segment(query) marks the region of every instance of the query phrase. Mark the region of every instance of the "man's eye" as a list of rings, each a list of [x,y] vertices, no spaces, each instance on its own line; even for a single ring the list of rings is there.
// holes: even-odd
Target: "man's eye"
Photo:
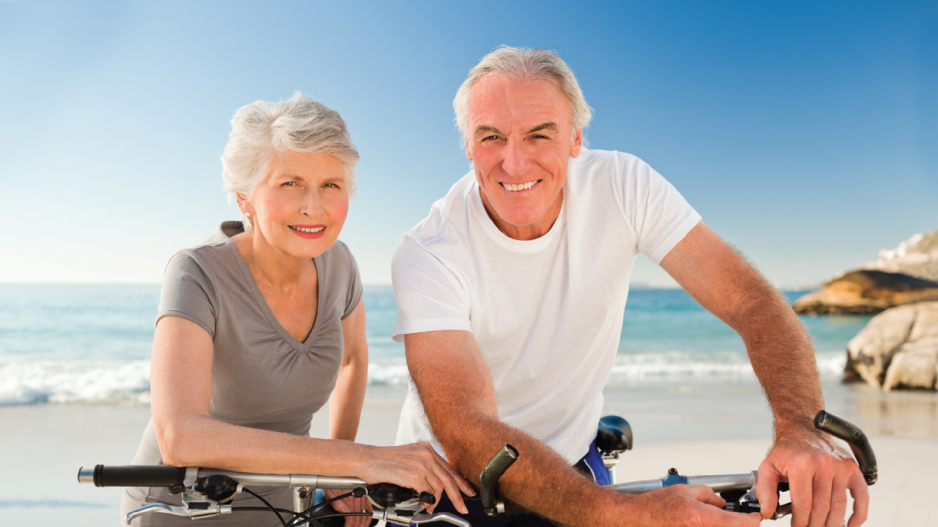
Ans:
[[[481,141],[484,142],[488,141],[497,140],[499,136],[495,135],[489,135],[491,136],[487,136],[483,137]]]
[[[281,184],[282,187],[296,186],[296,182],[292,181],[286,181]]]

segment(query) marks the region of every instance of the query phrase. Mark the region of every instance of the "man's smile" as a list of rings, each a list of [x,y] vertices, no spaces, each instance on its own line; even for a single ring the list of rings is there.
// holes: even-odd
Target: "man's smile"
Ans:
[[[501,186],[510,192],[516,192],[518,191],[527,190],[531,188],[542,180],[535,180],[524,183],[517,184],[503,183],[505,182],[500,183]]]

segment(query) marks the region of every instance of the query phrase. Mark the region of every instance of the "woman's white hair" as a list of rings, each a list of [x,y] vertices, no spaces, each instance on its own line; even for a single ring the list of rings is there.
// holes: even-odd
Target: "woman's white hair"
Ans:
[[[502,46],[488,54],[474,67],[470,70],[469,74],[458,90],[453,102],[456,123],[465,141],[469,136],[467,117],[468,98],[471,89],[480,79],[489,74],[500,74],[527,80],[545,80],[557,86],[570,103],[572,127],[574,131],[584,128],[589,124],[592,116],[592,108],[587,104],[573,72],[565,62],[554,52],[538,48],[534,49]]]
[[[289,100],[273,103],[262,101],[256,101],[237,110],[231,121],[232,129],[222,157],[224,188],[230,195],[238,195],[243,199],[251,201],[257,188],[265,179],[273,156],[280,155],[285,151],[331,155],[346,166],[345,178],[349,196],[353,196],[356,188],[354,166],[359,160],[359,154],[351,139],[344,121],[338,113],[322,104],[304,96],[297,91]],[[249,217],[242,217],[245,229],[249,230],[253,227]]]

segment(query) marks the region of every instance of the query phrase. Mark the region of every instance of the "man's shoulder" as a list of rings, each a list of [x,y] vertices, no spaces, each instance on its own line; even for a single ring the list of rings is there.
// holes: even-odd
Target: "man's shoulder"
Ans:
[[[603,150],[582,148],[580,153],[575,162],[580,172],[595,173],[602,173],[612,170],[628,170],[639,164],[644,164],[643,160],[632,154],[615,150]]]
[[[432,245],[452,236],[454,232],[459,231],[469,220],[472,192],[476,188],[474,174],[470,172],[457,181],[442,198],[433,203],[427,216],[410,229],[405,234],[402,244],[410,241],[422,246]]]
[[[572,196],[588,196],[595,197],[599,196],[611,198],[621,194],[621,188],[629,185],[628,181],[633,181],[642,174],[647,164],[635,155],[623,152],[611,150],[596,150],[583,148],[569,168],[568,187],[571,192]]]

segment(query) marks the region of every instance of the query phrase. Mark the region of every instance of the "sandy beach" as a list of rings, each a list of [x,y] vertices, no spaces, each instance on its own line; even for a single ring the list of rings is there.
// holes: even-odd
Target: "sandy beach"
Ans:
[[[0,525],[34,525],[65,524],[81,527],[119,524],[118,512],[119,490],[80,486],[75,479],[79,467],[97,464],[126,464],[132,458],[149,415],[148,406],[138,404],[49,404],[0,407],[0,463],[13,476],[0,482]],[[674,417],[674,413],[661,412],[669,417],[638,416],[631,421],[636,428],[636,446],[619,466],[617,480],[624,481],[662,477],[671,466],[688,475],[746,472],[757,468],[770,443],[768,417],[754,418],[743,412],[712,413],[701,416]],[[927,433],[914,437],[870,435],[879,460],[880,482],[871,488],[872,504],[868,526],[938,526],[938,513],[929,504],[937,487],[931,479],[938,466],[938,438]],[[385,389],[370,394],[365,406],[358,441],[380,445],[393,444],[400,404],[400,389]],[[313,420],[312,435],[325,435],[329,423],[324,411]],[[621,401],[609,411],[627,410],[629,405]],[[787,519],[765,525],[788,525]],[[924,422],[926,432],[935,424]]]

